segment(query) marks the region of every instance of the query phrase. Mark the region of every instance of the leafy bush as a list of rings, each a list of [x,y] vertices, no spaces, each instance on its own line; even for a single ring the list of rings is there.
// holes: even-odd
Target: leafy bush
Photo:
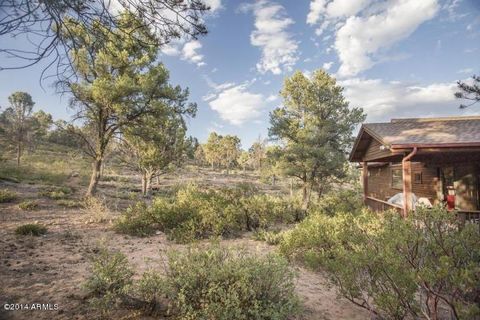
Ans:
[[[145,308],[150,315],[160,303],[162,297],[167,293],[167,289],[168,285],[166,279],[154,271],[151,270],[144,272],[140,280],[136,284],[134,291],[135,297],[146,303],[145,304]]]
[[[20,209],[29,211],[34,210],[35,210],[39,207],[38,203],[32,200],[27,200],[23,201],[18,205]]]
[[[40,236],[47,233],[47,228],[44,226],[39,224],[27,224],[19,226],[15,230],[15,234],[20,235]]]
[[[328,193],[321,197],[321,198],[311,205],[310,212],[319,212],[331,216],[341,213],[349,214],[359,212],[363,205],[363,200],[359,190],[345,189],[340,189],[333,192]]]
[[[16,193],[7,189],[4,189],[0,190],[0,203],[5,203],[14,201],[17,197]]]
[[[129,265],[127,257],[122,253],[118,251],[112,251],[102,248],[97,255],[92,258],[92,265],[91,274],[84,286],[92,295],[89,301],[92,307],[100,310],[103,316],[107,315],[114,305],[118,303],[123,295],[127,292],[132,282],[133,271]]]
[[[345,298],[381,317],[398,319],[408,317],[418,318],[422,314],[434,319],[442,315],[440,305],[449,308],[455,318],[470,319],[480,316],[479,302],[480,294],[478,287],[480,280],[480,240],[478,226],[468,225],[462,227],[454,215],[439,207],[428,210],[420,208],[403,220],[396,212],[387,212],[382,215],[366,211],[356,214],[341,214],[331,217],[321,214],[312,215],[292,230],[286,233],[280,245],[281,252],[288,257],[298,261],[315,270],[326,270]],[[421,299],[417,298],[420,293]]]
[[[72,189],[69,188],[64,186],[57,187],[55,186],[44,187],[40,192],[39,190],[39,195],[42,196],[52,199],[64,199],[68,197],[72,193]]]
[[[259,230],[258,230],[254,233],[253,238],[258,241],[265,241],[267,244],[272,245],[278,245],[282,239],[283,237],[283,233],[279,231],[275,230],[271,231],[261,229]]]
[[[294,290],[294,274],[290,269],[286,261],[279,256],[273,255],[258,257],[248,255],[243,252],[230,250],[215,246],[202,250],[191,248],[186,252],[177,252],[169,254],[169,263],[170,269],[167,276],[167,282],[170,292],[170,298],[178,314],[177,319],[259,319],[287,319],[297,312],[299,308],[299,302]]]
[[[297,208],[286,200],[267,195],[255,195],[256,189],[247,185],[242,185],[237,188],[227,188],[219,190],[200,190],[196,185],[189,185],[182,188],[172,197],[156,197],[151,206],[147,207],[143,204],[138,204],[123,214],[116,224],[117,231],[133,235],[145,236],[153,233],[155,229],[159,229],[167,233],[168,237],[180,243],[187,243],[197,239],[219,236],[231,237],[242,231],[268,227],[277,223],[292,223],[295,219]]]
[[[57,205],[67,208],[78,208],[82,206],[78,201],[69,199],[58,199],[56,202]]]
[[[145,203],[140,202],[135,205],[127,209],[125,213],[119,218],[115,222],[115,230],[121,233],[137,236],[141,237],[150,235],[155,232],[155,223],[150,212]]]
[[[83,210],[86,215],[86,223],[100,223],[108,221],[111,217],[111,213],[109,209],[106,205],[104,200],[94,197],[88,197],[84,199],[83,205]]]

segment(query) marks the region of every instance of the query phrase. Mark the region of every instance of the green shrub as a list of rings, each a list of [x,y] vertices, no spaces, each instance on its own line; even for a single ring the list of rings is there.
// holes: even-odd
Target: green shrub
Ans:
[[[339,189],[341,190],[336,190],[324,195],[319,199],[316,202],[312,203],[309,212],[317,212],[331,216],[341,213],[350,214],[354,214],[360,212],[363,205],[363,200],[359,190],[345,189]]]
[[[47,229],[45,226],[38,224],[27,224],[19,226],[15,230],[16,235],[21,235],[40,236],[47,233]]]
[[[278,223],[290,223],[294,221],[297,214],[298,207],[287,200],[267,195],[255,195],[256,189],[249,185],[241,185],[235,188],[226,188],[218,190],[202,190],[194,185],[188,185],[179,189],[173,197],[156,197],[150,207],[142,205],[127,210],[116,223],[118,232],[142,236],[150,235],[157,229],[164,231],[170,239],[180,243],[187,243],[199,239],[222,236],[227,237],[232,237],[243,231],[265,228]]]
[[[186,252],[177,252],[169,254],[169,264],[170,268],[167,277],[167,282],[170,293],[170,298],[178,314],[177,319],[223,319],[227,320],[246,319],[287,319],[299,311],[299,302],[294,290],[294,275],[285,260],[278,256],[270,255],[263,257],[250,256],[243,252],[230,250],[214,246],[205,250],[191,248]]]
[[[122,216],[115,221],[115,230],[120,233],[143,237],[153,234],[155,231],[155,223],[150,212],[145,203],[139,202],[133,206],[128,208],[122,215]]]
[[[285,234],[280,246],[280,251],[289,258],[298,261],[314,270],[326,270],[341,295],[358,305],[365,307],[381,318],[418,318],[423,312],[431,318],[438,318],[441,312],[439,308],[440,304],[448,306],[456,318],[472,319],[480,315],[478,304],[480,293],[478,286],[480,282],[480,239],[478,226],[469,225],[462,227],[452,213],[438,207],[431,209],[418,209],[404,220],[395,212],[387,212],[382,215],[365,211],[355,214],[341,214],[331,217],[321,213],[313,214],[295,228]]]
[[[17,197],[16,193],[7,189],[4,189],[0,190],[0,203],[5,203],[14,201]]]
[[[72,189],[64,186],[58,187],[52,186],[48,186],[50,187],[46,187],[39,191],[39,195],[42,196],[52,199],[56,199],[55,200],[68,198],[71,194],[72,193]]]
[[[23,201],[18,205],[20,209],[29,211],[38,209],[39,206],[38,203],[32,200],[26,200],[24,201]]]
[[[82,206],[78,201],[69,199],[58,199],[56,202],[56,204],[62,207],[69,208],[78,208]]]
[[[283,233],[279,231],[275,230],[271,231],[261,229],[256,231],[255,231],[253,235],[253,238],[258,241],[264,241],[268,244],[271,245],[277,245],[279,244],[283,237]]]
[[[101,311],[103,316],[107,315],[112,308],[116,304],[120,302],[122,296],[126,294],[132,282],[133,271],[129,265],[127,257],[122,253],[118,251],[112,251],[102,248],[97,255],[92,257],[91,275],[87,280],[84,286],[92,295],[89,301],[91,306]]]
[[[160,303],[162,297],[165,296],[168,291],[168,285],[166,279],[155,271],[151,270],[144,272],[141,278],[135,284],[134,294],[136,298],[144,302],[145,302],[145,308],[150,315]]]

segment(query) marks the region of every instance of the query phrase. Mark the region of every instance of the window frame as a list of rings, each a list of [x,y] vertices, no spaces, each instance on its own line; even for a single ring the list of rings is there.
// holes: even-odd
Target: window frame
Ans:
[[[391,187],[392,189],[403,190],[403,172],[402,168],[391,168]],[[394,181],[397,179],[399,179],[399,181]],[[395,176],[396,171],[397,173]]]

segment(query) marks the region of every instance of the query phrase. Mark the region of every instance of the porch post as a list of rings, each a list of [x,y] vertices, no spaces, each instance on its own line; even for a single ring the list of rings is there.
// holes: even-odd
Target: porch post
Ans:
[[[417,152],[417,147],[414,148],[411,153],[404,157],[402,161],[402,171],[403,193],[404,198],[403,201],[404,205],[403,206],[403,215],[405,218],[412,209],[413,209],[412,196],[411,164],[411,159]]]
[[[363,193],[364,203],[367,204],[368,188],[368,163],[365,161],[362,162],[362,167]]]
[[[409,211],[411,211],[413,206],[412,201],[412,194],[411,173],[411,162],[412,161],[408,160],[406,161],[402,161],[403,181],[403,193],[404,197],[403,216],[406,217]]]

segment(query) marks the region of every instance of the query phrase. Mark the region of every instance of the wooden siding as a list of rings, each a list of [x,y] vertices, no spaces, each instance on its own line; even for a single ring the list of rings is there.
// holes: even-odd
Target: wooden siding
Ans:
[[[392,170],[401,169],[401,164],[392,164],[387,166],[369,168],[368,185],[368,196],[376,198],[380,200],[387,200],[394,195],[403,191],[402,188],[392,188]],[[426,197],[433,203],[437,203],[437,191],[440,186],[439,179],[437,176],[437,167],[425,167],[422,163],[414,162],[412,164],[412,192],[418,197]],[[415,182],[414,177],[415,173],[422,173],[422,179],[421,183]]]
[[[478,210],[479,196],[478,187],[480,183],[480,170],[472,164],[464,163],[454,164],[456,201],[456,207],[462,210]],[[412,192],[418,197],[425,197],[429,199],[432,204],[437,204],[443,201],[442,181],[439,176],[439,172],[441,165],[426,164],[418,162],[412,162]],[[368,167],[368,192],[367,196],[385,201],[394,195],[403,191],[402,188],[392,188],[392,170],[397,169],[402,169],[401,164],[389,164],[384,166]],[[415,174],[421,174],[421,181],[415,181]]]
[[[478,201],[477,176],[477,171],[474,164],[465,164],[461,166],[454,166],[454,174],[455,180],[454,185],[456,193],[456,200],[455,206],[464,210],[476,210]]]
[[[379,148],[383,145],[382,144],[376,140],[372,138],[370,143],[365,152],[363,159],[363,161],[372,161],[372,160],[384,158],[392,155],[390,150],[388,149],[382,150]]]

